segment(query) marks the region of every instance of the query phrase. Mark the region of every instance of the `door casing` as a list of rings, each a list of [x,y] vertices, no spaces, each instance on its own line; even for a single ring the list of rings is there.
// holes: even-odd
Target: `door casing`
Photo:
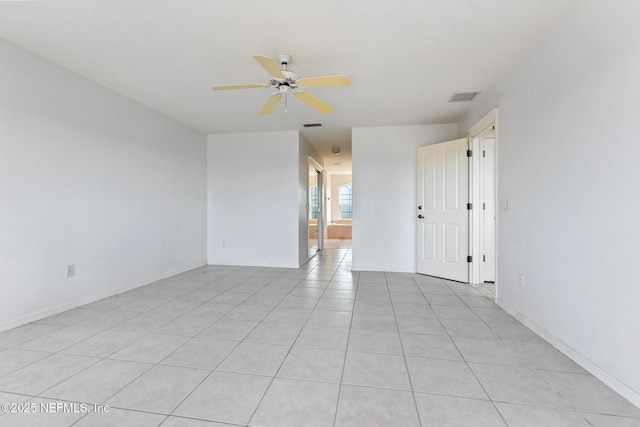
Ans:
[[[476,285],[482,282],[481,264],[483,260],[484,243],[482,231],[484,227],[482,211],[483,198],[482,139],[482,134],[491,131],[495,142],[494,149],[494,167],[493,176],[495,184],[494,192],[493,209],[495,213],[495,227],[493,251],[495,292],[494,299],[498,298],[498,222],[499,218],[498,203],[498,111],[496,107],[466,131],[468,148],[472,153],[468,163],[468,200],[472,209],[468,211],[467,229],[468,233],[468,253],[469,257],[467,278],[463,280],[453,279]],[[431,274],[420,267],[420,258],[423,254],[420,245],[420,236],[418,236],[417,265],[417,271],[420,273],[438,276],[437,274]],[[419,164],[418,169],[418,205],[423,202],[420,198],[420,191],[421,181]],[[421,226],[419,221],[418,226],[418,234],[420,234]]]

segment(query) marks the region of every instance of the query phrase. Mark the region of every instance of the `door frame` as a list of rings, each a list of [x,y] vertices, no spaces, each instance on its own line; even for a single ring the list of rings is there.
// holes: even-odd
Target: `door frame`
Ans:
[[[318,197],[318,218],[316,222],[317,228],[317,233],[316,237],[317,243],[316,248],[316,252],[308,258],[311,258],[323,249],[324,233],[324,172],[323,174],[324,167],[312,157],[308,155],[308,163],[309,169],[311,168],[315,169],[316,177],[316,182]],[[309,199],[309,186],[307,182],[307,230],[310,225],[309,210],[310,212]]]
[[[482,261],[482,246],[483,241],[482,230],[483,225],[481,212],[482,200],[482,176],[481,157],[482,149],[479,137],[491,128],[495,129],[495,203],[494,210],[496,215],[494,252],[495,268],[495,291],[494,300],[498,299],[499,280],[498,269],[499,259],[498,236],[499,230],[498,189],[498,169],[499,143],[498,120],[498,108],[494,108],[466,131],[466,135],[470,142],[470,149],[479,155],[472,156],[470,175],[470,200],[474,208],[470,219],[469,240],[469,246],[472,257],[470,268],[470,284],[475,286],[479,284],[481,279],[480,268]]]

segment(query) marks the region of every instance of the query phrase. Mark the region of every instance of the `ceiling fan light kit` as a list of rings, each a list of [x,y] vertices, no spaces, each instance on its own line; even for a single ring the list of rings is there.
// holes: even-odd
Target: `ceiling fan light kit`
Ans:
[[[271,77],[269,84],[242,84],[213,86],[212,89],[216,91],[223,90],[255,88],[271,88],[276,90],[267,100],[260,111],[260,114],[270,114],[275,108],[283,96],[285,99],[285,112],[287,109],[287,95],[291,92],[300,100],[323,114],[327,114],[334,110],[332,107],[309,93],[302,89],[317,87],[325,87],[350,86],[350,81],[345,75],[325,76],[299,79],[296,73],[286,68],[292,62],[292,56],[285,54],[281,54],[277,56],[280,66],[270,57],[259,55],[253,55],[254,59],[260,64]]]

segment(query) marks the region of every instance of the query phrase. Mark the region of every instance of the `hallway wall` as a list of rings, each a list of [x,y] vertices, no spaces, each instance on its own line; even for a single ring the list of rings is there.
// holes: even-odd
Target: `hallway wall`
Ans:
[[[366,270],[412,272],[416,272],[416,177],[417,147],[455,139],[458,125],[452,124],[434,125],[354,128],[352,135],[353,177],[353,256],[354,270]]]
[[[208,264],[267,266],[297,268],[299,260],[299,131],[280,131],[251,133],[213,134],[208,136]]]

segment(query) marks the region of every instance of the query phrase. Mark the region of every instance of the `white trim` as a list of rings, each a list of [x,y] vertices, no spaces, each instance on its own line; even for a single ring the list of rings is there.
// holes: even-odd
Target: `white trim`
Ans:
[[[313,165],[316,169],[317,170],[321,172],[324,170],[324,167],[317,161],[311,156],[308,156],[308,160],[309,164],[313,164]]]
[[[303,265],[307,263],[311,258],[302,261],[295,260],[295,262],[288,264],[274,264],[269,261],[253,261],[249,262],[245,261],[219,260],[209,260],[207,265],[218,266],[227,266],[250,267],[279,268],[294,269],[299,269]]]
[[[473,138],[477,136],[493,124],[495,124],[497,129],[498,119],[498,108],[494,108],[487,114],[468,129],[466,133],[467,136]]]
[[[416,271],[401,267],[385,266],[367,266],[353,265],[351,271],[358,272],[356,271],[377,272],[387,272],[408,273],[416,273]]]
[[[478,259],[480,255],[479,247],[480,237],[477,217],[480,203],[480,198],[477,189],[481,181],[481,171],[479,167],[479,145],[477,137],[471,137],[467,136],[468,149],[475,153],[472,157],[468,158],[468,202],[472,203],[473,209],[468,212],[468,254],[472,256],[472,262],[468,263],[468,276],[467,283],[474,285],[479,284],[477,271],[479,263]]]
[[[615,377],[610,374],[595,363],[537,324],[505,303],[502,299],[496,297],[496,303],[506,312],[514,317],[524,325],[542,338],[565,355],[634,405],[640,408],[640,394]]]
[[[42,310],[14,319],[5,322],[0,325],[0,332],[4,331],[49,317],[93,302],[119,294],[142,286],[195,269],[208,265],[204,262],[188,267],[179,269],[139,281],[98,294],[81,298],[72,302],[46,308]]]
[[[466,135],[470,142],[470,147],[475,153],[477,149],[478,155],[471,158],[471,164],[477,167],[470,170],[470,192],[474,187],[478,190],[481,179],[476,175],[480,173],[480,160],[479,153],[482,148],[478,137],[487,131],[493,126],[495,130],[495,156],[494,160],[495,170],[495,199],[496,206],[494,206],[496,218],[494,253],[495,273],[494,284],[495,282],[495,293],[494,300],[497,300],[499,291],[498,274],[499,252],[498,243],[498,236],[499,212],[497,204],[499,199],[498,192],[499,173],[498,168],[499,143],[498,132],[498,108],[494,108],[467,130]],[[480,251],[476,250],[482,242],[480,219],[481,217],[475,208],[471,214],[473,224],[470,224],[469,231],[469,247],[474,258],[470,266],[469,284],[479,284],[480,278],[480,270],[478,266],[480,262]],[[479,207],[480,205],[480,190],[474,193],[471,193],[473,205]],[[472,227],[474,223],[477,227]]]

